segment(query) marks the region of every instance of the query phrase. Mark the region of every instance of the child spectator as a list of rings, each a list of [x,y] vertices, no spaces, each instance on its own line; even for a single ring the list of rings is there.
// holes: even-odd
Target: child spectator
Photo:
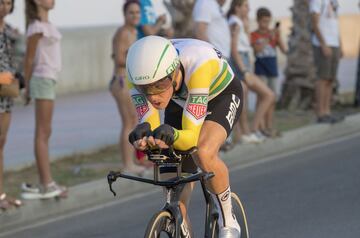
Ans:
[[[258,29],[251,33],[251,44],[254,50],[255,56],[256,57],[255,64],[255,74],[259,76],[271,88],[274,93],[276,93],[276,81],[278,76],[278,72],[277,57],[276,48],[279,47],[282,52],[286,54],[286,48],[280,36],[279,23],[277,23],[275,29],[270,29],[270,25],[272,18],[271,12],[266,8],[259,8],[257,11],[257,17]],[[273,122],[273,110],[269,110],[265,116],[265,127],[269,129],[272,128]]]
[[[49,139],[51,135],[51,126],[54,107],[56,79],[61,69],[61,57],[60,46],[61,34],[53,24],[49,22],[48,16],[50,11],[54,8],[55,0],[26,0],[27,47],[24,64],[24,74],[26,86],[26,105],[30,103],[31,98],[35,100],[35,152],[36,162],[40,178],[40,187],[36,188],[30,187],[25,184],[22,185],[23,190],[22,197],[25,199],[45,199],[60,196],[65,196],[67,191],[65,187],[58,185],[53,179],[51,173],[49,157]]]
[[[0,0],[0,73],[10,73],[14,78],[16,67],[14,63],[13,50],[10,36],[14,30],[9,25],[5,23],[4,19],[8,14],[12,13],[14,6],[14,0]],[[4,179],[3,170],[3,163],[4,159],[3,154],[11,119],[11,112],[13,105],[13,98],[9,97],[0,97],[0,210],[5,210],[13,206],[18,207],[22,204],[20,200],[9,197],[4,191],[3,184],[3,177]]]
[[[244,90],[244,103],[243,110],[240,117],[239,124],[242,134],[241,141],[245,143],[259,143],[265,140],[264,134],[271,134],[271,132],[266,130],[270,130],[273,128],[261,128],[261,124],[264,120],[266,113],[274,109],[275,97],[274,93],[266,85],[262,80],[251,72],[250,57],[251,47],[249,37],[249,20],[248,16],[249,10],[249,4],[247,0],[233,0],[227,15],[228,15],[229,23],[232,32],[231,43],[231,60],[232,68],[237,76],[242,82]],[[247,114],[247,87],[256,94],[258,103],[253,121],[252,134],[249,129]],[[241,140],[238,132],[235,135],[235,141]],[[239,131],[236,128],[235,132]]]
[[[258,29],[251,33],[251,44],[253,47],[256,58],[255,65],[255,74],[259,75],[268,85],[276,93],[276,80],[278,76],[278,72],[277,57],[276,48],[279,47],[282,52],[286,54],[286,49],[284,44],[280,36],[279,24],[277,23],[275,29],[270,29],[270,24],[272,19],[271,12],[266,8],[259,8],[257,11],[257,17]]]
[[[114,63],[114,71],[112,79],[110,83],[110,91],[116,102],[122,122],[122,127],[119,140],[119,146],[124,168],[123,167],[124,172],[138,175],[142,175],[145,170],[145,167],[136,165],[133,160],[134,152],[134,148],[128,141],[128,136],[131,131],[137,124],[137,118],[136,111],[132,103],[125,77],[126,73],[125,65],[127,52],[133,42],[134,43],[137,39],[138,32],[136,28],[140,21],[140,2],[133,0],[129,0],[124,4],[123,9],[125,24],[117,30],[113,38],[113,52],[112,56]]]

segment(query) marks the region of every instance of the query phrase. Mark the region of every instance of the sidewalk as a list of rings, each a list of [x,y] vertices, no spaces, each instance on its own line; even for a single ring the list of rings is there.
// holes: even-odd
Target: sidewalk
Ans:
[[[2,232],[9,231],[14,228],[41,221],[83,209],[93,207],[98,205],[116,201],[142,192],[153,190],[154,186],[143,184],[138,182],[121,179],[114,184],[114,189],[117,193],[117,197],[114,198],[110,192],[105,178],[103,179],[79,185],[69,188],[69,198],[56,201],[52,199],[43,201],[26,201],[25,206],[17,210],[11,210],[0,215],[0,237]],[[325,124],[315,124],[307,126],[287,132],[280,138],[269,140],[262,144],[258,145],[241,145],[236,147],[231,151],[222,156],[224,160],[230,168],[238,165],[245,166],[250,162],[259,161],[265,159],[271,160],[271,156],[275,156],[283,153],[301,150],[307,147],[353,134],[359,135],[360,131],[360,113],[347,117],[345,121],[341,123],[333,125]]]
[[[121,126],[121,122],[115,102],[108,91],[99,91],[97,92],[81,93],[76,95],[66,96],[60,96],[55,102],[55,110],[53,120],[53,130],[50,142],[50,150],[51,160],[76,153],[91,151],[98,149],[108,145],[117,143],[118,138]],[[33,154],[34,118],[34,102],[26,107],[20,105],[16,105],[13,111],[11,124],[7,143],[5,147],[5,170],[18,169],[33,163],[35,159]]]

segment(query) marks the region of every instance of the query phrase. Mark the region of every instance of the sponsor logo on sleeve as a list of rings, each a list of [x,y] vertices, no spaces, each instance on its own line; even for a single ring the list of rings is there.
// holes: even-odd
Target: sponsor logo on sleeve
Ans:
[[[188,104],[186,108],[186,109],[194,118],[198,120],[206,116],[207,108],[208,95],[204,94],[190,94]]]
[[[139,120],[141,120],[145,114],[149,111],[149,107],[146,99],[144,95],[140,94],[134,94],[136,95],[132,95],[132,99],[136,109],[138,116]]]

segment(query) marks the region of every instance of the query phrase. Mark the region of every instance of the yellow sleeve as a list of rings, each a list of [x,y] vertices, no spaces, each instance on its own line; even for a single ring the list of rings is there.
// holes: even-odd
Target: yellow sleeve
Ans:
[[[188,90],[188,97],[184,107],[182,118],[182,130],[175,130],[175,137],[174,148],[181,150],[187,150],[197,145],[200,132],[203,123],[207,114],[207,109],[210,87],[213,80],[219,73],[220,68],[218,60],[209,60],[197,68],[191,76],[187,84]]]

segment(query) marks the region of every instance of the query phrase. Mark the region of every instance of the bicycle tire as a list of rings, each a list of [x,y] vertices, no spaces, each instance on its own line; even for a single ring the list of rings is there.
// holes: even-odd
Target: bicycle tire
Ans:
[[[218,238],[219,234],[219,232],[218,219],[214,217],[211,222],[210,225],[210,238]]]
[[[149,222],[145,233],[145,238],[175,238],[175,220],[170,212],[166,211],[161,211],[153,215],[153,216]]]
[[[245,210],[240,199],[236,194],[232,192],[231,195],[233,211],[240,226],[241,230],[241,238],[249,238],[249,233],[246,215]],[[218,221],[215,217],[211,222],[210,227],[210,232],[211,238],[218,238],[219,236],[219,230]]]
[[[241,238],[249,238],[249,233],[247,219],[246,215],[245,210],[240,199],[236,194],[232,192],[231,195],[233,211],[239,224],[241,228]]]

